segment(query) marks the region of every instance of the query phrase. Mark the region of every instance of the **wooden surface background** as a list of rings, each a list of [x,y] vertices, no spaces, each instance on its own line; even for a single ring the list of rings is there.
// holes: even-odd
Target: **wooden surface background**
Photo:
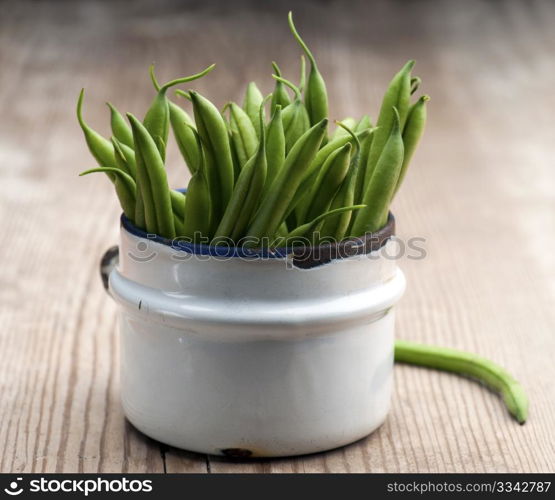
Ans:
[[[416,73],[424,79],[422,90],[431,95],[428,130],[395,207],[400,237],[425,237],[426,259],[401,259],[409,287],[398,309],[397,336],[475,351],[504,365],[524,384],[531,401],[529,422],[521,428],[510,418],[498,397],[475,383],[455,376],[404,366],[396,366],[396,389],[391,414],[384,426],[367,439],[336,451],[291,459],[234,461],[170,449],[141,435],[124,420],[119,400],[118,349],[114,304],[104,293],[98,275],[98,260],[104,249],[116,242],[119,210],[113,190],[101,175],[80,180],[76,173],[93,165],[76,122],[74,108],[79,88],[86,87],[85,116],[92,126],[108,134],[108,116],[104,101],[109,99],[120,108],[142,115],[153,95],[146,68],[154,60],[161,80],[193,73],[215,61],[219,68],[194,86],[222,105],[229,98],[239,99],[248,80],[256,79],[266,91],[271,91],[270,61],[276,59],[286,74],[297,79],[299,50],[287,31],[285,2],[129,2],[29,2],[0,2],[0,215],[3,243],[0,247],[0,471],[207,472],[412,472],[555,471],[554,215],[555,3],[547,1],[509,2],[297,2],[296,22],[319,59],[330,92],[332,119],[369,112],[374,116],[390,76],[409,58],[417,59]],[[173,145],[168,164],[173,186],[185,186],[188,176]]]

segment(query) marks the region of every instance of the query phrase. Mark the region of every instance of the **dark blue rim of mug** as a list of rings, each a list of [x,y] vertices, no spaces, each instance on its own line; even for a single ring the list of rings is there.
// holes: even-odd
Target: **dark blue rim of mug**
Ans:
[[[149,233],[135,226],[123,213],[121,219],[121,225],[130,233],[138,237],[166,245],[176,250],[184,251],[191,254],[198,255],[220,257],[261,258],[267,259],[284,258],[297,252],[296,248],[289,247],[273,248],[249,248],[223,245],[210,245],[188,242],[179,238],[171,239],[162,237],[156,234]],[[386,239],[393,235],[395,230],[394,216],[390,213],[387,225],[374,235],[379,236],[379,241],[372,241],[370,246],[367,242],[374,236],[369,233],[362,238],[353,238],[339,243],[322,245],[320,248],[324,249],[328,252],[336,247],[340,247],[351,244],[351,254],[367,253],[380,247]],[[306,247],[303,252],[310,252],[319,247]],[[178,189],[177,191],[185,193],[187,189]]]

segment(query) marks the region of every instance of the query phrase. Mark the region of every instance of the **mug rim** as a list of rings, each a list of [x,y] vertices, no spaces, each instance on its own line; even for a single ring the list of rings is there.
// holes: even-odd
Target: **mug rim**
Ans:
[[[359,255],[367,254],[382,247],[388,239],[395,235],[395,218],[389,211],[387,223],[376,232],[366,233],[360,237],[353,237],[334,243],[325,243],[315,246],[264,248],[250,248],[222,245],[209,245],[184,241],[179,237],[172,239],[166,238],[146,231],[137,227],[122,213],[120,220],[123,228],[132,235],[165,245],[175,250],[184,251],[191,254],[198,255],[229,258],[230,257],[267,259],[284,258],[292,258],[294,265],[301,268],[311,268],[338,259]],[[186,193],[186,189],[179,189],[175,191]]]

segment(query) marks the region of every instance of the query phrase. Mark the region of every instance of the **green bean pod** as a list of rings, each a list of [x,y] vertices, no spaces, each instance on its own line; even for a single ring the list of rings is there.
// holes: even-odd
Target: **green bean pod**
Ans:
[[[356,148],[354,153],[352,154],[348,172],[345,179],[333,199],[331,207],[336,208],[342,206],[350,206],[354,204],[357,180],[359,173],[359,166],[361,154],[361,142],[353,131],[344,125],[339,124],[352,136]],[[323,227],[321,231],[323,236],[331,236],[336,241],[342,241],[348,234],[349,228],[353,219],[351,210],[327,219]]]
[[[134,150],[122,143],[116,138],[113,135],[110,140],[111,140],[114,150],[115,161],[118,168],[124,171],[128,174],[135,180],[136,178],[136,167],[135,154]]]
[[[424,95],[410,108],[408,117],[402,134],[404,146],[404,156],[403,163],[394,194],[395,195],[399,188],[406,174],[407,169],[425,128],[427,114],[426,107],[426,103],[430,100],[429,96]]]
[[[175,237],[175,227],[173,221],[173,214],[170,191],[163,160],[153,139],[146,128],[134,115],[128,112],[127,116],[131,124],[135,148],[137,171],[145,212],[146,225],[149,232],[153,232],[170,239]]]
[[[365,207],[365,205],[353,205],[351,206],[345,206],[332,209],[316,217],[315,219],[296,228],[287,234],[283,239],[288,240],[303,237],[309,233],[314,231],[320,223],[329,218],[335,216],[348,212],[359,210]]]
[[[212,209],[211,196],[204,157],[202,152],[201,139],[196,130],[191,129],[199,148],[201,152],[199,164],[199,167],[189,182],[185,199],[184,221],[182,235],[195,242],[199,236],[205,238],[210,237],[212,224],[211,220],[212,214]]]
[[[345,144],[353,141],[352,137],[348,133],[330,141],[320,149],[306,171],[305,175],[292,203],[289,211],[294,211],[296,215],[295,219],[301,223],[299,215],[305,213],[311,200],[311,189],[314,184],[325,161],[334,151],[344,146]],[[360,141],[372,134],[374,129],[367,129],[355,134]]]
[[[137,175],[135,182],[136,182],[135,199],[136,200],[135,209],[134,222],[136,226],[146,231],[147,231],[146,218],[144,203],[142,196],[142,189],[140,185],[140,179]]]
[[[361,145],[358,170],[356,178],[354,199],[357,203],[361,202],[364,194],[364,189],[365,173],[372,142],[373,138],[373,134],[361,139]],[[352,217],[352,222],[354,219]]]
[[[243,103],[243,109],[249,117],[258,137],[260,137],[261,130],[258,116],[261,104],[265,100],[255,82],[250,82],[247,87]]]
[[[372,121],[369,115],[364,115],[357,123],[354,127],[353,129],[355,133],[358,132],[368,129],[372,129],[373,127]]]
[[[303,222],[312,220],[329,209],[334,197],[341,186],[346,176],[349,169],[352,145],[348,143],[332,153],[325,162],[313,188],[312,193],[312,198],[308,207],[306,214],[302,214],[300,220]]]
[[[291,88],[295,93],[295,98],[293,103],[292,103],[282,110],[282,120],[283,124],[286,148],[286,153],[289,152],[298,139],[310,128],[309,117],[306,109],[302,102],[302,99],[300,91],[296,86],[289,81],[280,77],[273,75],[276,80],[280,81]]]
[[[78,174],[81,176],[97,172],[109,173],[113,174],[115,178],[114,183],[115,189],[121,206],[126,217],[133,221],[135,216],[135,194],[136,186],[134,181],[130,175],[118,168],[104,167],[100,167],[96,168],[90,169]]]
[[[237,155],[238,162],[241,169],[255,153],[259,142],[257,133],[249,117],[245,111],[235,103],[231,102],[226,105],[230,111],[230,126],[233,132],[231,137],[234,144],[234,149]]]
[[[410,91],[411,95],[414,94],[419,87],[421,85],[422,81],[420,77],[414,76],[416,77],[412,77],[410,81]]]
[[[415,62],[411,60],[393,77],[384,96],[381,107],[377,124],[377,129],[374,135],[365,171],[364,189],[367,189],[374,170],[384,147],[388,139],[395,120],[395,114],[392,108],[396,108],[399,116],[401,130],[403,130],[410,104],[410,82],[411,78],[410,74]],[[357,218],[362,214],[359,211]]]
[[[285,161],[285,138],[282,119],[281,105],[277,105],[274,111],[270,122],[267,129],[266,148],[267,174],[266,181],[264,187],[264,192],[267,192],[275,178],[281,169]]]
[[[278,80],[275,80],[275,85],[271,100],[271,111],[272,115],[274,114],[277,106],[281,106],[282,109],[291,103],[291,100],[286,88],[282,82]],[[272,62],[272,67],[274,72],[277,76],[282,77],[281,72],[278,66],[275,62]]]
[[[165,158],[165,150],[168,140],[170,121],[170,116],[169,101],[166,96],[167,90],[176,85],[192,81],[201,78],[211,71],[216,66],[213,64],[198,74],[176,79],[168,82],[161,86],[159,86],[154,73],[154,66],[151,65],[149,71],[153,84],[157,91],[157,93],[143,120],[143,124],[155,142],[163,161]]]
[[[305,92],[305,104],[310,120],[310,124],[313,125],[328,116],[328,100],[326,86],[323,78],[319,71],[314,57],[309,49],[298,33],[293,23],[292,12],[289,12],[288,19],[291,32],[301,47],[310,62],[311,67]]]
[[[400,121],[396,108],[394,108],[394,122],[388,139],[383,149],[363,198],[363,204],[367,205],[365,209],[358,212],[352,227],[352,236],[361,236],[367,232],[373,232],[381,228],[387,221],[389,207],[397,182],[403,162],[404,148],[401,134]]]
[[[223,214],[231,197],[234,185],[234,168],[226,124],[219,111],[210,101],[192,90],[191,95],[197,129],[203,148],[207,182],[210,189],[210,198],[213,210],[213,222],[219,221]]]
[[[241,171],[230,202],[217,229],[213,240],[213,244],[217,244],[217,238],[228,237],[233,241],[238,242],[243,235],[256,209],[261,196],[267,173],[266,148],[265,132],[263,124],[263,103],[260,109],[261,136],[259,144],[255,153],[247,162]]]
[[[130,127],[123,116],[121,114],[110,102],[106,103],[110,110],[111,120],[111,129],[114,137],[119,141],[132,149],[134,147],[133,142],[132,132]]]
[[[345,129],[338,125],[334,131],[331,137],[331,141],[337,138],[345,135],[349,135],[349,134]],[[353,129],[357,126],[357,122],[354,118],[350,117],[349,117],[342,120],[341,123],[352,129]]]
[[[114,150],[111,142],[103,137],[87,125],[82,116],[82,107],[84,96],[84,89],[82,89],[79,95],[77,106],[77,119],[84,134],[87,145],[92,155],[100,167],[117,168],[114,154]],[[105,173],[113,180],[115,179],[115,175],[110,170]]]
[[[287,156],[284,165],[274,180],[270,191],[266,193],[256,214],[247,232],[247,236],[255,240],[273,236],[278,228],[285,219],[288,208],[303,178],[307,168],[314,158],[326,133],[327,119],[324,119],[308,130],[295,144]]]
[[[412,364],[444,371],[452,372],[479,380],[494,391],[500,393],[511,415],[521,424],[526,423],[528,411],[528,400],[523,388],[505,369],[489,360],[474,354],[458,350],[434,346],[430,346],[402,340],[396,340],[395,345],[395,362]]]
[[[192,176],[198,170],[201,153],[194,134],[194,122],[187,112],[182,108],[169,100],[170,123],[176,141],[181,154]]]
[[[185,212],[185,203],[186,197],[184,193],[172,189],[170,191],[170,195],[173,214],[178,217],[180,221],[183,220]]]

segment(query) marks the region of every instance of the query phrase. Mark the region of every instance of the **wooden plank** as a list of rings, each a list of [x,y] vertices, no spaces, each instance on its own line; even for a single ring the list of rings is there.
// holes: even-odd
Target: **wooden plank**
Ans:
[[[239,100],[247,81],[257,79],[265,91],[271,91],[269,60],[277,60],[287,76],[297,79],[299,51],[286,30],[286,3],[235,2],[212,8],[167,0],[162,2],[80,2],[74,5],[54,2],[3,2],[0,20],[0,57],[6,70],[0,74],[0,220],[8,243],[0,246],[0,353],[0,471],[209,472],[432,472],[555,471],[555,412],[554,365],[547,354],[555,349],[553,300],[555,293],[553,163],[551,155],[555,76],[551,55],[555,7],[549,2],[429,2],[350,2],[347,11],[341,4],[306,2],[296,10],[297,23],[317,54],[330,91],[332,119],[376,111],[387,81],[406,59],[415,57],[424,92],[431,94],[429,128],[395,207],[400,238],[425,237],[426,259],[415,260],[406,256],[399,261],[408,278],[407,294],[398,308],[398,337],[476,351],[505,365],[524,383],[532,402],[529,422],[521,428],[511,420],[498,398],[471,381],[407,366],[396,367],[396,393],[387,423],[369,438],[342,449],[300,458],[238,462],[175,450],[146,438],[125,422],[119,401],[118,348],[114,306],[102,290],[96,266],[102,251],[116,240],[118,206],[110,186],[103,177],[76,178],[77,172],[92,165],[72,111],[80,86],[86,86],[85,117],[99,131],[109,133],[105,99],[141,117],[153,94],[145,70],[155,60],[160,80],[197,71],[212,61],[219,66],[213,75],[193,85],[221,105],[231,97]],[[174,186],[185,186],[188,177],[174,145],[170,146],[168,171]]]

